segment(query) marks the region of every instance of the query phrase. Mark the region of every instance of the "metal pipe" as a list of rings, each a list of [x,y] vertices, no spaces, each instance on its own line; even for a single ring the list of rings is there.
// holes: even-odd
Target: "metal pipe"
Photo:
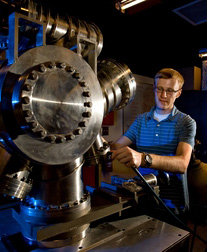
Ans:
[[[101,85],[105,100],[104,103],[104,113],[105,117],[111,111],[124,108],[126,105],[132,101],[135,95],[136,89],[136,82],[129,68],[124,64],[118,62],[113,59],[106,59],[98,62],[98,79]]]
[[[97,45],[97,55],[99,55],[102,49],[103,45],[103,36],[100,30],[97,25],[91,22],[86,22],[67,15],[61,17],[60,14],[55,11],[48,8],[48,6],[45,6],[39,1],[28,0],[24,1],[17,1],[15,2],[7,0],[0,0],[1,9],[9,9],[9,12],[17,11],[34,19],[39,21],[43,21],[46,25],[47,44],[57,44],[66,47],[70,49],[75,47],[78,36],[79,42],[87,40],[90,43]],[[80,54],[84,57],[88,56],[90,51],[87,43],[81,43]],[[8,27],[6,27],[5,18],[0,18],[2,20],[4,19],[4,29],[6,33]]]

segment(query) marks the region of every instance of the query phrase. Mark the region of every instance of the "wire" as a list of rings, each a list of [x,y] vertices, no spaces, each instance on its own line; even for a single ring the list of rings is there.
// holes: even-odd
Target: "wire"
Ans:
[[[134,171],[139,177],[144,184],[149,190],[153,195],[160,203],[170,215],[172,215],[181,225],[185,229],[191,233],[200,240],[206,244],[207,244],[207,241],[202,238],[198,235],[185,224],[169,209],[161,199],[156,193],[153,189],[147,182],[143,176],[142,176],[137,167],[133,166],[131,167]]]

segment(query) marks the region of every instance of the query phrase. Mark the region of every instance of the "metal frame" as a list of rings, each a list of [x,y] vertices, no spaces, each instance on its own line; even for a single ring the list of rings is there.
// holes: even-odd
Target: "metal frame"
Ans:
[[[38,32],[37,31],[36,38],[36,42],[35,46],[40,46],[45,45],[46,41],[46,27],[45,23],[33,19],[19,13],[13,12],[13,13],[9,15],[9,25],[8,42],[9,40],[8,48],[8,52],[7,56],[9,65],[13,64],[19,56],[19,25],[23,24],[24,25],[30,26],[36,28]]]

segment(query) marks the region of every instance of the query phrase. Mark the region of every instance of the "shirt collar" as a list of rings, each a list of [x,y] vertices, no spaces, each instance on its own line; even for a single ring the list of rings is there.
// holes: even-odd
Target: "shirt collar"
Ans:
[[[173,121],[178,113],[178,110],[175,105],[174,105],[172,110],[168,118],[166,119]],[[148,111],[147,118],[148,120],[153,119],[154,112],[156,108],[156,106],[153,106],[149,112]]]

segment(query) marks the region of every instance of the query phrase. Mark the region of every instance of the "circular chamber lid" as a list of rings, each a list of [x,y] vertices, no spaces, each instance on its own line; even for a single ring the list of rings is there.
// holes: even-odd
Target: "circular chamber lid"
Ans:
[[[17,60],[9,69],[4,84],[5,86],[11,75],[18,76],[18,79],[13,86],[13,90],[11,98],[13,113],[18,126],[21,128],[21,133],[12,139],[14,146],[30,159],[37,162],[47,164],[54,165],[67,163],[73,161],[85,153],[95,141],[96,137],[100,130],[103,118],[104,108],[103,94],[96,75],[86,61],[80,56],[66,48],[49,45],[47,46],[37,47],[26,52],[21,56]]]

